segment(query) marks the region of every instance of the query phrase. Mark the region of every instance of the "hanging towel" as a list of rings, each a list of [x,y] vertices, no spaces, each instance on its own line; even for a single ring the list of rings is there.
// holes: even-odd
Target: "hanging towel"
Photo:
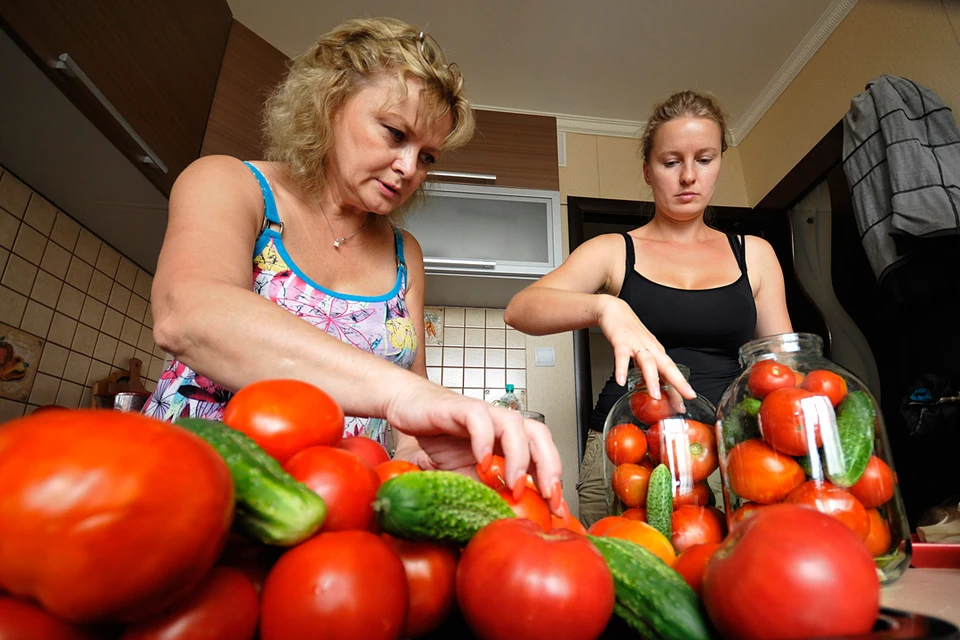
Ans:
[[[844,117],[843,166],[850,188],[856,219],[866,254],[879,282],[893,269],[909,260],[911,251],[917,249],[917,239],[960,234],[960,133],[951,110],[930,90],[908,79],[884,75],[869,82],[864,91],[852,100],[850,109]]]

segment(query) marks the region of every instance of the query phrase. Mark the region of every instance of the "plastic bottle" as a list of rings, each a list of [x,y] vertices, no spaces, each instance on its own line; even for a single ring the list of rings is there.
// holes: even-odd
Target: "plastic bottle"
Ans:
[[[507,384],[505,388],[506,392],[500,399],[500,403],[501,405],[513,410],[522,410],[521,402],[514,392],[514,384]]]

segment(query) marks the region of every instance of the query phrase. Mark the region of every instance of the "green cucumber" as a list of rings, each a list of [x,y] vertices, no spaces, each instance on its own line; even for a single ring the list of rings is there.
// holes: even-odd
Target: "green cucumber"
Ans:
[[[234,525],[238,530],[266,544],[282,546],[292,546],[312,536],[322,526],[326,513],[326,507],[322,498],[311,489],[288,474],[276,460],[268,455],[248,436],[220,422],[197,418],[183,418],[173,424],[198,436],[210,444],[225,461],[232,476],[236,493],[236,509]]]
[[[647,522],[670,540],[672,531],[673,495],[673,479],[671,471],[666,465],[661,463],[652,472],[649,479],[646,505],[647,513]]]
[[[397,537],[412,540],[427,540],[465,545],[478,530],[495,520],[515,517],[513,510],[497,492],[482,483],[457,473],[446,471],[406,472],[385,482],[379,489],[373,507],[382,530]]]
[[[702,613],[697,595],[677,572],[645,548],[627,540],[587,535],[588,538],[603,556],[614,580],[616,598],[614,612],[630,626],[646,638],[669,640],[706,640],[710,638],[709,627]]]
[[[721,426],[723,433],[723,441],[727,452],[740,443],[750,439],[760,437],[759,423],[757,418],[761,404],[760,400],[747,396],[737,404],[727,417],[721,420]]]
[[[837,408],[836,415],[838,443],[827,438],[827,433],[823,433],[826,462],[826,475],[833,484],[845,488],[853,486],[861,477],[865,471],[873,451],[875,432],[876,409],[868,394],[863,391],[853,391],[848,393]],[[835,450],[839,443],[839,451]]]
[[[810,456],[798,456],[795,458],[806,475],[809,479],[822,480],[824,476],[823,453],[822,449],[818,449],[815,460]]]

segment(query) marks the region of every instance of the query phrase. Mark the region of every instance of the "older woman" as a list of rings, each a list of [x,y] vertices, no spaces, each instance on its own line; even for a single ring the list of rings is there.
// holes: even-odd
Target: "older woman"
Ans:
[[[346,414],[345,435],[367,435],[384,443],[386,420],[399,434],[396,456],[429,468],[471,469],[477,460],[487,463],[498,442],[506,457],[508,483],[520,488],[530,467],[555,511],[561,508],[559,455],[544,425],[448,391],[426,380],[424,350],[418,347],[423,335],[424,274],[421,250],[415,238],[394,226],[441,153],[467,143],[475,127],[458,68],[449,64],[433,39],[400,20],[381,18],[348,21],[322,37],[312,48],[294,60],[286,78],[268,102],[266,112],[267,162],[245,162],[227,157],[210,156],[192,163],[178,179],[171,194],[168,226],[154,283],[153,304],[156,343],[175,356],[144,411],[165,420],[185,415],[218,418],[233,391],[261,379],[298,379],[320,386],[342,405]]]

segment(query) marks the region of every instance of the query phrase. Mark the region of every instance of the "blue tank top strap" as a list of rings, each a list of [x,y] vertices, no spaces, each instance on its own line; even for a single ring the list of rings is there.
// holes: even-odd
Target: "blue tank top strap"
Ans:
[[[397,259],[400,265],[405,268],[404,248],[402,232],[399,227],[394,227],[395,242]]]
[[[252,171],[260,186],[264,201],[265,209],[265,217],[270,222],[280,224],[280,220],[274,196],[268,181],[261,171],[248,161],[244,161],[244,164]]]

